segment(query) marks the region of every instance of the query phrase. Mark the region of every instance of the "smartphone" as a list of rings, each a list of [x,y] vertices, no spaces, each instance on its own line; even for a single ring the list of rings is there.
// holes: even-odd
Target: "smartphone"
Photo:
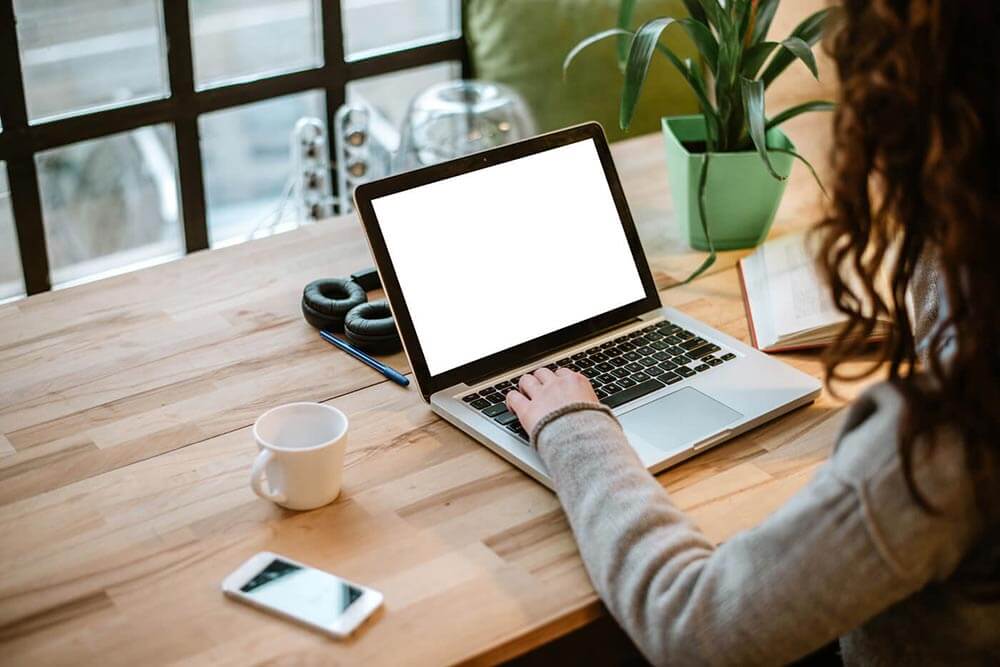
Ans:
[[[336,638],[346,638],[369,617],[382,603],[384,597],[379,592],[273,553],[261,552],[250,558],[223,581],[222,588],[226,595],[259,608],[295,621]]]

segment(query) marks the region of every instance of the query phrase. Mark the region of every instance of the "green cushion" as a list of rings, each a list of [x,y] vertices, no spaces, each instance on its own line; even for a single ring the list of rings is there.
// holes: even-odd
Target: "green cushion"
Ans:
[[[619,128],[618,113],[623,78],[616,61],[616,40],[611,38],[593,45],[579,55],[570,67],[567,78],[563,80],[562,63],[569,50],[582,39],[592,34],[616,26],[619,0],[463,0],[464,32],[474,73],[477,78],[508,84],[526,98],[541,132],[591,120],[600,121],[611,141],[659,130],[661,116],[697,113],[698,107],[693,95],[680,75],[662,55],[655,55],[632,124],[627,134]],[[685,16],[682,0],[638,0],[633,29],[654,16]],[[679,25],[667,28],[661,41],[671,47],[681,59],[697,57],[695,48]]]

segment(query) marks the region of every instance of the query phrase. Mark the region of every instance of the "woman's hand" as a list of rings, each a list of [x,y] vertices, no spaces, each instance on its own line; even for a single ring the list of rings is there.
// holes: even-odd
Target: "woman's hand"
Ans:
[[[541,368],[533,373],[522,376],[518,383],[518,390],[506,393],[506,405],[518,418],[525,431],[530,435],[540,419],[550,412],[566,405],[578,402],[599,402],[588,378],[578,373],[560,367],[554,372],[546,368]]]

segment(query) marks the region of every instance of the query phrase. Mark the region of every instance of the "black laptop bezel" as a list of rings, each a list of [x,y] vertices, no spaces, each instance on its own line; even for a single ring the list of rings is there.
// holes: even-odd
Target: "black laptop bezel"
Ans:
[[[412,370],[425,400],[438,391],[460,383],[470,383],[529,363],[642,315],[662,305],[619,180],[602,127],[596,121],[567,128],[437,164],[362,184],[355,189],[354,199]],[[372,204],[378,198],[588,139],[594,140],[644,291],[644,296],[636,301],[436,375],[430,373]],[[509,304],[512,318],[517,316],[516,302]],[[444,288],[441,298],[448,298]]]

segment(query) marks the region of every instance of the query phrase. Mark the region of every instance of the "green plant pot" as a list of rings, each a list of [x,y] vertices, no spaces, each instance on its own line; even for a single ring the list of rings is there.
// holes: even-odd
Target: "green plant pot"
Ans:
[[[712,153],[708,169],[705,202],[709,231],[716,250],[729,250],[756,246],[766,238],[788,181],[776,179],[769,173],[757,151],[734,153]],[[689,242],[693,248],[708,251],[709,247],[702,226],[698,202],[699,180],[705,155],[690,153],[682,143],[704,141],[706,136],[704,118],[699,115],[662,118],[662,124],[665,140],[669,182],[673,196],[677,221],[686,229]],[[790,154],[771,151],[769,156],[775,171],[787,179],[794,159]],[[778,127],[767,133],[768,147],[794,150],[794,145]]]

